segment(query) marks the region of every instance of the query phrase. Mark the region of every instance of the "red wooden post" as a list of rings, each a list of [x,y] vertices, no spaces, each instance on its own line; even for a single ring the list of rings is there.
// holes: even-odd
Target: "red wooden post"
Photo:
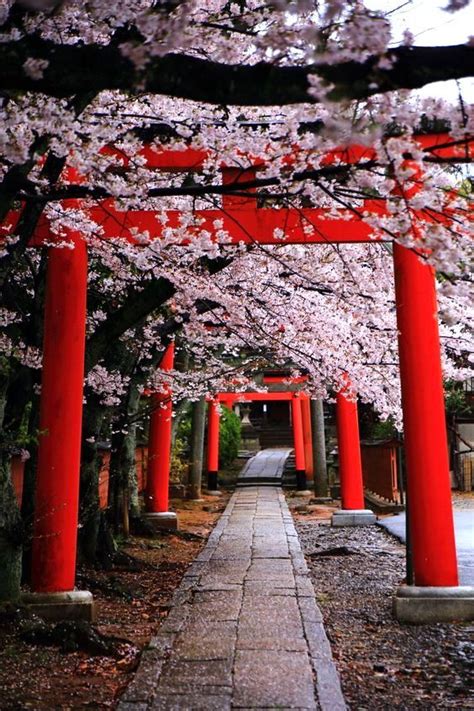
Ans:
[[[296,393],[291,400],[291,408],[295,457],[296,481],[298,490],[306,490],[305,452],[303,429],[302,404],[299,396]]]
[[[336,400],[337,433],[338,443],[339,472],[341,485],[342,510],[364,510],[364,498],[359,432],[357,402],[346,398],[345,389],[337,393]]]
[[[434,273],[413,251],[394,243],[394,260],[400,368],[409,507],[409,520],[413,554],[414,584],[421,586],[457,586],[458,579],[451,496],[445,415]]]
[[[219,428],[220,418],[218,401],[214,399],[209,401],[208,414],[208,432],[207,453],[208,491],[217,491],[218,485],[219,453]]]
[[[176,515],[169,511],[169,487],[172,425],[172,389],[168,387],[164,393],[156,393],[152,395],[153,410],[151,414],[148,447],[148,464],[147,471],[146,504],[147,518],[153,519],[153,524],[170,527],[172,520],[176,520]],[[167,346],[159,367],[165,371],[172,370],[174,362],[174,342]]]
[[[304,393],[301,397],[302,420],[303,428],[304,445],[305,463],[306,480],[312,480],[314,475],[313,452],[312,432],[311,409],[310,397]]]
[[[49,247],[46,289],[39,446],[35,501],[35,513],[32,549],[32,587],[34,592],[55,593],[73,590],[75,583],[82,417],[87,287],[87,257],[86,244],[79,236],[71,234],[74,249],[62,247]]]

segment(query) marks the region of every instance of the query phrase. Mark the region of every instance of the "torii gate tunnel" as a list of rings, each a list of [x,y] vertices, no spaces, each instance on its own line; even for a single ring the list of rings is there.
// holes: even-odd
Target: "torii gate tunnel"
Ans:
[[[217,486],[219,451],[219,403],[231,409],[234,405],[260,401],[264,402],[275,401],[286,401],[290,403],[295,459],[295,464],[297,487],[302,490],[307,488],[307,481],[313,477],[313,458],[310,399],[306,393],[294,391],[258,392],[221,392],[209,401],[207,463],[208,477],[208,487],[215,490]],[[287,378],[274,379],[274,382],[281,382]],[[293,378],[292,381],[301,380]]]
[[[84,362],[87,277],[87,249],[81,235],[68,228],[67,232],[75,250],[49,247],[46,293],[40,427],[33,551],[33,591],[60,593],[74,590],[75,576]],[[450,486],[438,325],[434,272],[412,251],[394,242],[393,251],[406,460],[410,526],[412,537],[414,578],[417,586],[457,586],[458,582]],[[225,229],[233,243],[282,244],[274,229],[279,228],[285,235],[284,244],[322,244],[375,242],[384,238],[358,216],[347,219],[347,210],[339,219],[320,208],[292,209],[259,208],[257,204],[258,194],[247,186],[263,161],[255,160],[249,169],[222,166],[223,183],[240,185],[239,195],[223,195],[222,209],[196,211],[201,221],[198,231],[205,229],[213,235]],[[163,229],[154,212],[144,210],[120,212],[108,198],[85,210],[100,226],[104,238],[121,237],[134,242],[136,233],[146,231],[154,238],[160,238]],[[474,137],[454,140],[447,134],[414,136],[429,160],[444,162],[465,162],[473,160]],[[142,151],[148,167],[169,171],[198,171],[206,157],[205,151],[188,150],[176,152],[148,147]],[[341,411],[339,437],[348,441],[347,478],[351,478],[358,446],[357,417],[353,393],[341,393],[338,397]],[[329,152],[325,159],[327,165],[338,162],[351,164],[374,157],[374,152],[366,147],[353,146]],[[43,215],[32,244],[38,246],[56,239]],[[163,489],[151,482],[149,508],[159,510]],[[382,215],[387,209],[383,201],[368,201],[365,207]],[[19,217],[16,212],[6,218],[3,234],[11,233]],[[164,451],[169,447],[169,436],[154,432]],[[169,211],[169,225],[179,226],[180,212]],[[435,217],[448,223],[453,213]],[[425,221],[431,218],[428,210],[420,212]],[[127,160],[117,150],[116,154],[126,167]],[[169,415],[160,419],[165,427]],[[351,507],[355,504],[350,501],[342,504]],[[189,242],[194,235],[190,228]]]

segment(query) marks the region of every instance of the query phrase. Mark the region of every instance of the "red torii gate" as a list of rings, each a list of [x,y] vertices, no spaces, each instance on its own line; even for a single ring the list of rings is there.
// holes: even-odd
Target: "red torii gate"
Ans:
[[[33,590],[38,593],[53,593],[61,602],[74,588],[76,547],[87,279],[86,247],[79,234],[67,230],[75,250],[49,248],[46,294],[40,432],[35,521],[33,548]],[[421,262],[415,253],[394,242],[394,266],[403,410],[415,584],[424,587],[458,586],[458,579],[451,502],[438,327],[433,315],[437,312],[433,269]],[[223,229],[229,232],[232,242],[274,244],[283,242],[275,234],[275,227],[285,231],[285,244],[373,242],[373,230],[360,219],[328,219],[324,209],[269,209],[257,207],[256,196],[241,197],[223,195],[223,210],[198,211],[197,216],[203,220],[199,228],[215,234],[215,219],[223,220]],[[160,238],[160,226],[152,211],[116,211],[109,199],[87,212],[101,225],[104,238],[120,236],[135,241],[135,230],[148,231],[155,237]],[[473,136],[461,141],[452,141],[448,134],[415,138],[433,158],[442,161],[472,161]],[[198,169],[206,155],[190,151],[159,151],[145,148],[149,167],[165,170],[183,170]],[[364,147],[334,150],[327,157],[328,164],[337,160],[355,162],[374,153]],[[223,168],[224,183],[245,182],[257,169]],[[38,246],[52,236],[44,217],[39,223],[35,241]],[[2,232],[7,235],[14,227],[18,216],[12,213],[5,222],[11,225]],[[370,200],[365,206],[384,214],[384,205]],[[179,223],[179,212],[168,212],[171,225]],[[304,228],[308,224],[312,226],[311,235]]]
[[[230,409],[237,403],[251,402],[288,401],[291,407],[297,485],[298,489],[303,490],[307,488],[307,482],[313,475],[311,425],[309,402],[309,397],[306,393],[294,391],[250,392],[220,392],[213,398],[209,400],[208,423],[208,447],[207,454],[208,488],[212,490],[217,489],[218,481],[219,439],[219,404],[223,404]],[[285,378],[280,378],[272,382],[281,382]]]
[[[278,401],[287,400],[291,403],[297,485],[299,490],[307,489],[307,481],[313,477],[313,461],[312,432],[310,406],[310,397],[304,392],[286,391],[282,392],[221,392],[209,401],[208,442],[208,476],[210,481],[209,488],[217,489],[219,445],[219,415],[218,404],[223,404],[230,408],[236,403],[260,401]],[[357,405],[354,399],[345,397],[343,391],[336,394],[336,411],[342,510],[353,516],[357,513],[360,524],[367,524],[375,521],[374,514],[365,509]],[[344,525],[343,521],[348,516],[342,516],[339,522],[337,514],[333,521],[333,525]],[[273,382],[281,382],[285,378],[279,378]]]

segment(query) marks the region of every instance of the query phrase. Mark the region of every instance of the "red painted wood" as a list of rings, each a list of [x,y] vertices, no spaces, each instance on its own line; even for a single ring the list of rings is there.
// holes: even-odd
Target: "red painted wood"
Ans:
[[[364,487],[370,491],[395,503],[399,504],[401,500],[397,477],[397,444],[392,442],[385,443],[362,443],[361,448],[362,464]]]
[[[76,544],[77,533],[83,390],[87,282],[87,256],[85,243],[78,235],[70,234],[76,248],[49,248],[46,293],[40,422],[33,542],[32,589],[37,592],[57,592],[73,590],[75,580]]]
[[[135,455],[135,460],[137,476],[137,485],[139,493],[143,492],[146,488],[147,463],[148,459],[148,447],[140,445],[136,448]]]
[[[303,427],[302,408],[301,398],[294,396],[291,400],[291,404],[292,422],[294,442],[295,460],[295,468],[297,472],[305,472],[306,465],[305,460],[305,453]]]
[[[290,208],[270,209],[264,208],[256,209],[243,207],[231,213],[220,210],[199,210],[194,213],[200,222],[199,227],[187,229],[188,238],[180,244],[190,244],[193,235],[205,230],[214,235],[216,231],[216,224],[229,235],[229,243],[262,244],[308,244],[353,243],[373,241],[374,229],[356,217],[348,220],[327,218],[327,210],[323,208],[306,208],[300,211]],[[159,239],[165,228],[151,211],[118,211],[114,206],[112,201],[107,200],[100,206],[91,209],[89,213],[92,219],[100,224],[103,238],[108,239],[120,237],[131,242],[136,242],[135,232],[146,233],[153,239]],[[168,211],[168,227],[179,228],[181,212],[177,211]],[[275,230],[281,230],[286,235],[284,240],[275,235]],[[381,212],[384,205],[377,205],[376,209]]]
[[[373,229],[353,214],[349,220],[327,218],[327,210],[317,208],[291,209],[256,209],[256,190],[251,188],[246,196],[226,195],[222,197],[223,209],[195,211],[196,217],[203,220],[201,228],[216,234],[215,220],[222,221],[224,230],[228,232],[230,243],[261,244],[279,244],[283,241],[273,233],[277,230],[284,230],[286,244],[356,243],[382,239],[382,235],[373,235]],[[132,242],[136,241],[134,231],[148,232],[152,239],[160,238],[164,228],[157,220],[154,211],[133,211],[123,212],[115,209],[113,199],[106,199],[90,210],[89,214],[103,229],[105,239],[121,237]],[[139,154],[146,158],[148,167],[160,170],[201,170],[203,161],[210,157],[206,151],[190,149],[183,151],[172,151],[147,145]],[[462,160],[470,162],[474,159],[474,137],[470,136],[458,144],[446,133],[437,134],[416,136],[415,140],[428,155],[439,160]],[[374,149],[364,146],[353,145],[346,147],[336,147],[323,158],[323,164],[330,165],[336,163],[354,164],[363,160],[372,160],[376,158]],[[264,165],[264,160],[258,157],[242,156],[251,166],[244,169],[222,165],[223,183],[241,182],[255,177],[257,168]],[[46,236],[51,239],[46,218],[42,216],[34,238],[31,242],[31,246],[41,246]],[[0,237],[12,233],[19,217],[19,211],[10,211],[0,228]],[[117,162],[127,168],[131,160],[117,148],[108,146],[102,152],[117,156]],[[386,209],[383,201],[367,201],[361,211],[368,209],[384,214]],[[84,180],[74,169],[66,168],[65,177],[79,185]],[[179,224],[180,212],[168,211],[169,226],[176,228]],[[450,222],[453,212],[447,209],[444,216],[436,215],[434,221]],[[295,146],[294,156],[286,159],[289,165],[295,160],[300,150]],[[427,214],[419,213],[424,220],[428,219]],[[307,229],[313,226],[313,231],[310,235]],[[193,230],[188,230],[191,239]]]
[[[202,169],[204,161],[209,159],[210,152],[203,149],[188,148],[183,151],[171,150],[157,146],[146,145],[138,154],[141,158],[145,158],[147,168],[171,171],[198,171]],[[463,142],[459,143],[447,132],[430,134],[419,134],[414,136],[414,140],[427,155],[440,159],[456,159],[474,158],[474,136],[468,136]],[[323,163],[327,165],[336,162],[340,162],[353,164],[365,160],[372,160],[377,157],[373,148],[361,145],[354,144],[349,146],[337,146],[326,154]],[[127,168],[130,164],[130,158],[120,150],[112,146],[106,146],[100,151],[105,154],[115,155],[118,164]],[[303,151],[311,159],[310,152],[295,145],[292,155],[286,157],[284,161],[286,165],[292,165]],[[261,157],[242,154],[242,160],[255,167],[265,163],[265,156]],[[225,167],[224,163],[220,164]]]
[[[300,376],[291,377],[285,376],[263,376],[263,384],[277,383],[281,383],[286,384],[286,383],[297,384],[305,382],[309,379],[307,375],[302,375]]]
[[[172,422],[172,409],[171,388],[164,393],[156,393],[151,396],[153,409],[150,420],[148,451],[147,486],[145,500],[148,513],[161,513],[169,511],[169,489]],[[172,370],[174,362],[174,343],[170,343],[166,349],[161,361],[160,368],[164,370]]]
[[[454,586],[458,583],[445,416],[434,272],[414,252],[394,243],[394,261],[399,351],[407,477],[407,486],[415,584],[423,586]]]
[[[220,417],[218,408],[219,404],[217,400],[210,400],[208,407],[208,431],[207,454],[207,471],[213,473],[217,473],[219,468],[219,429]]]
[[[308,395],[302,393],[301,401],[303,433],[304,443],[305,465],[306,477],[308,480],[312,480],[314,475],[313,452],[312,434],[311,415],[311,410],[310,399]]]
[[[257,208],[257,193],[256,188],[245,190],[245,195],[233,195],[235,194],[222,195],[222,208],[224,212],[246,209],[252,210]],[[222,168],[222,184],[226,185],[252,181],[258,176],[254,167],[245,169],[239,168],[229,168]]]
[[[363,483],[357,405],[357,401],[349,400],[345,395],[346,389],[337,393],[336,398],[336,413],[338,448],[339,470],[342,506],[342,510],[359,510],[365,508],[363,490]]]
[[[294,397],[294,393],[289,391],[283,392],[262,392],[254,393],[256,392],[240,393],[218,393],[215,397],[220,402],[224,402],[228,401],[237,402],[267,401],[290,400]]]

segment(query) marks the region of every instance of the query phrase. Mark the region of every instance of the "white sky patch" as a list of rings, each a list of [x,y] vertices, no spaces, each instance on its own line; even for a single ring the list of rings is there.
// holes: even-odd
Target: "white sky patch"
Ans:
[[[467,43],[470,37],[474,36],[474,5],[472,1],[465,9],[452,13],[442,10],[447,4],[447,0],[390,0],[386,1],[376,0],[367,0],[366,5],[370,8],[388,13],[392,24],[393,39],[394,45],[401,44],[404,30],[410,30],[414,37],[414,44],[420,46],[440,46],[462,44]],[[422,96],[439,96],[450,102],[457,103],[459,93],[458,84],[454,81],[432,83],[418,92]],[[474,102],[474,79],[469,78],[459,81],[464,101],[469,103]]]

